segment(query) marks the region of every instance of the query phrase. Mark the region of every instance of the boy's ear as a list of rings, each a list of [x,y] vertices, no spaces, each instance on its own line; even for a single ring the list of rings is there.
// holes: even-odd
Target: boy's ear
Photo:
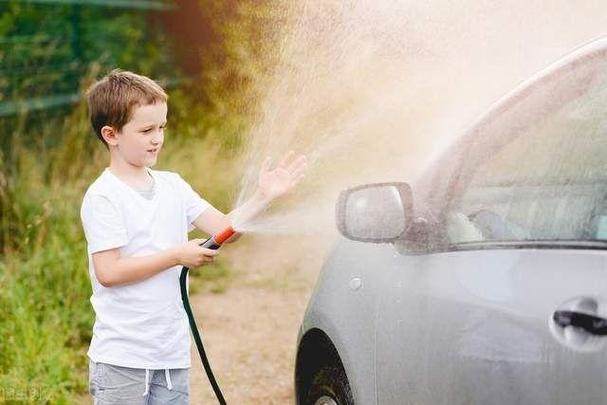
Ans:
[[[103,138],[109,146],[110,145],[115,146],[117,143],[117,131],[111,126],[106,125],[101,128],[101,134]]]

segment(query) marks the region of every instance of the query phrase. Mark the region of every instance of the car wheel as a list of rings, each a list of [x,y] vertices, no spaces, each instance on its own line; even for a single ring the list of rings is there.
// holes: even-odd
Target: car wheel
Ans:
[[[353,399],[346,375],[342,367],[331,365],[326,365],[315,372],[312,377],[310,387],[307,393],[305,404],[314,405],[354,405]]]

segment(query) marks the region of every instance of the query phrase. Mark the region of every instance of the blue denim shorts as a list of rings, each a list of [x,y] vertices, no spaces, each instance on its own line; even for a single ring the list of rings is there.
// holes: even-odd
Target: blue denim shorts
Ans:
[[[89,391],[94,400],[94,404],[104,405],[109,404],[189,404],[189,369],[170,369],[160,370],[133,368],[118,366],[89,360]]]

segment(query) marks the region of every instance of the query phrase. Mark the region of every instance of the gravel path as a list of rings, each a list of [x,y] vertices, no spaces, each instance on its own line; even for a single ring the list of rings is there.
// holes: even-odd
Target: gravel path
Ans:
[[[322,259],[316,251],[312,259],[305,257],[305,241],[294,238],[282,238],[278,244],[272,239],[272,249],[268,253],[269,239],[265,237],[255,237],[224,247],[223,251],[235,274],[234,279],[227,291],[221,294],[199,293],[191,297],[192,306],[203,335],[203,341],[216,377],[228,404],[277,404],[294,403],[293,372],[298,329]],[[216,401],[201,364],[196,347],[192,344],[192,365],[190,377],[191,404],[212,404]]]

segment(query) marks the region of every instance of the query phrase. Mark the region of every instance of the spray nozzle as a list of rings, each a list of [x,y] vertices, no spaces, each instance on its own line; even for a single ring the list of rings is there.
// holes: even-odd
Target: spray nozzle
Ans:
[[[220,245],[228,239],[233,235],[234,235],[236,231],[232,228],[234,227],[229,226],[229,227],[225,229],[219,233],[214,236],[215,242]]]
[[[226,240],[236,233],[236,232],[231,225],[222,231],[211,237],[201,244],[199,245],[202,247],[215,250],[219,248]]]

